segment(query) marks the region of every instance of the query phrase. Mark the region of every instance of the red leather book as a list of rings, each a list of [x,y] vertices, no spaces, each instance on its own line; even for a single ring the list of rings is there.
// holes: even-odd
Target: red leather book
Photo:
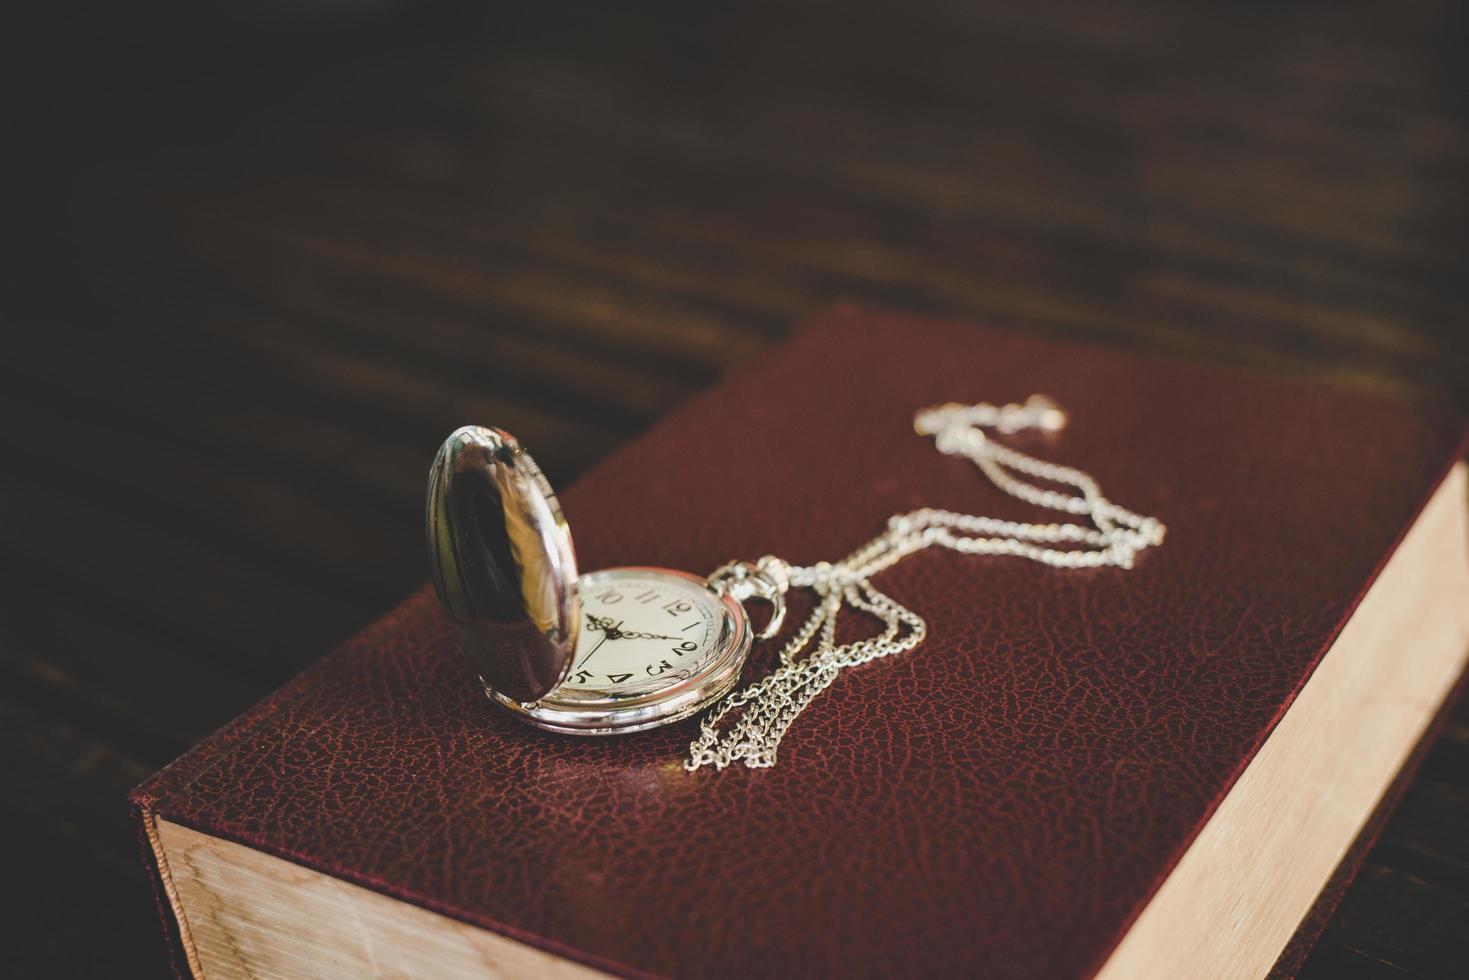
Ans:
[[[1469,638],[1462,423],[1446,411],[1396,398],[915,318],[840,307],[619,451],[560,494],[583,569],[646,563],[707,573],[728,559],[772,553],[802,564],[840,557],[881,529],[888,515],[922,506],[1045,521],[912,432],[913,410],[941,401],[1011,401],[1044,391],[1071,415],[1062,434],[1015,436],[1013,445],[1091,471],[1116,501],[1165,521],[1169,538],[1128,570],[1058,571],[1016,560],[924,551],[881,574],[880,586],[928,620],[929,637],[916,651],[846,671],[792,726],[773,769],[682,770],[695,722],[610,739],[556,735],[532,729],[486,700],[431,592],[425,589],[143,785],[133,795],[182,970],[224,975],[475,974],[476,970],[653,975],[988,975],[1013,977],[1260,972],[1321,919],[1318,894],[1334,895],[1462,670]],[[769,670],[775,646],[760,644],[746,670]]]

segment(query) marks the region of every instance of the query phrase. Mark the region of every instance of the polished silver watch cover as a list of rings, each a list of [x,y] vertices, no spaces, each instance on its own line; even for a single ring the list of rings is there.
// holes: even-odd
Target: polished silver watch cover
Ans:
[[[426,511],[426,535],[435,590],[456,631],[459,646],[473,664],[491,698],[536,726],[567,733],[606,734],[654,727],[689,716],[718,699],[736,683],[753,639],[742,603],[694,574],[652,567],[613,568],[578,576],[571,534],[554,492],[528,452],[507,431],[469,425],[454,432],[442,446],[430,470]]]

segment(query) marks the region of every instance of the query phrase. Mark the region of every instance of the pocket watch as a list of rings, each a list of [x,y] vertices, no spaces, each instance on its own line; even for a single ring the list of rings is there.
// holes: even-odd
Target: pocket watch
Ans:
[[[916,413],[914,427],[943,453],[967,458],[1000,491],[1042,509],[1088,518],[1088,523],[1029,523],[927,508],[891,516],[885,529],[842,560],[797,567],[774,557],[728,563],[706,577],[664,568],[618,567],[579,575],[571,534],[553,491],[528,452],[504,430],[475,426],[460,427],[443,444],[430,470],[425,528],[436,592],[490,699],[534,725],[556,732],[597,735],[637,731],[677,721],[708,708],[684,766],[772,766],[786,729],[841,671],[915,648],[927,635],[924,618],[875,588],[871,578],[911,554],[935,545],[966,554],[1028,559],[1057,569],[1131,568],[1138,553],[1163,542],[1164,524],[1107,500],[1094,478],[1082,471],[1029,456],[994,439],[991,433],[1060,432],[1067,417],[1050,399],[1037,395],[1022,404],[943,404]],[[813,610],[783,643],[773,670],[741,690],[733,691],[754,641],[773,637],[781,628],[788,588],[811,590]],[[880,632],[840,644],[835,622],[845,609],[876,619]],[[770,604],[769,618],[757,631],[744,607],[752,599]]]
[[[530,454],[507,431],[466,425],[445,441],[431,467],[425,527],[435,590],[490,698],[535,726],[557,732],[594,735],[633,732],[687,718],[724,696],[738,680],[753,641],[778,631],[784,612],[783,564],[771,558],[755,564],[735,563],[706,578],[677,570],[653,567],[617,567],[579,575],[571,533],[553,490]],[[757,634],[743,605],[751,597],[772,603],[772,616]]]

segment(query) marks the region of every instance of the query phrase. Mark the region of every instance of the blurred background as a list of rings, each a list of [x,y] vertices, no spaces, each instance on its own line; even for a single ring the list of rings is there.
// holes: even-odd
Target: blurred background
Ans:
[[[3,974],[157,976],[165,971],[159,927],[124,800],[125,791],[423,582],[420,512],[425,469],[441,437],[463,421],[492,421],[522,436],[559,485],[827,305],[845,299],[1454,401],[1469,411],[1469,8],[1459,3],[1027,3],[515,4],[379,0],[201,3],[59,4],[6,21],[0,237],[6,247],[0,322],[0,834],[13,908],[3,916]],[[1469,927],[1469,711],[1458,711],[1306,967],[1309,977],[1428,977],[1453,969]]]

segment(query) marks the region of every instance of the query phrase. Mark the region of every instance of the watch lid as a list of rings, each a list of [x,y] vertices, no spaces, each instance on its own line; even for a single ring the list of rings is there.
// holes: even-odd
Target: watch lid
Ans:
[[[556,497],[536,463],[512,435],[496,428],[466,426],[449,435],[430,469],[426,509],[426,536],[435,588],[442,605],[457,628],[459,643],[488,687],[519,702],[534,702],[555,688],[569,673],[575,653],[579,620],[576,562],[570,532]]]

